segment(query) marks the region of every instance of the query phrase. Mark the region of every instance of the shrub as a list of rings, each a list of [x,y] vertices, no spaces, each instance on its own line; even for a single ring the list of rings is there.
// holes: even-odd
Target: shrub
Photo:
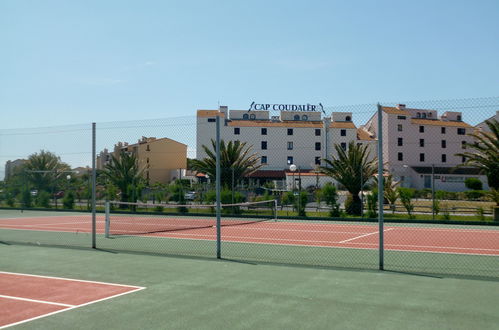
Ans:
[[[24,208],[30,208],[32,205],[32,198],[31,193],[29,189],[24,189],[21,194],[21,202]]]
[[[377,189],[373,189],[371,193],[366,196],[367,200],[367,206],[368,210],[367,215],[368,218],[375,218],[378,216],[377,211],[378,194],[378,190]]]
[[[298,216],[301,216],[305,217],[306,215],[305,208],[306,210],[306,205],[308,201],[308,196],[307,192],[303,191],[295,198],[294,208],[298,211]]]
[[[331,183],[327,182],[324,186],[321,191],[322,198],[325,202],[330,208],[329,215],[331,217],[340,217],[341,214],[339,205],[337,201],[338,197],[337,190],[335,186]]]
[[[410,219],[414,218],[413,214],[412,213],[414,209],[414,205],[412,201],[412,199],[414,195],[414,189],[409,188],[405,188],[399,187],[401,188],[398,188],[400,199],[402,203],[408,214],[409,218]]]
[[[39,192],[36,199],[36,205],[41,207],[50,208],[50,195],[48,192],[44,191],[39,191]]]
[[[63,207],[66,209],[73,209],[74,207],[75,200],[75,196],[73,192],[71,190],[64,195],[63,202]]]
[[[464,192],[466,199],[471,200],[477,200],[482,199],[485,195],[486,194],[484,191],[478,190],[472,190]]]
[[[471,190],[481,190],[483,189],[483,185],[481,181],[477,178],[468,178],[464,181],[466,188],[467,188]]]

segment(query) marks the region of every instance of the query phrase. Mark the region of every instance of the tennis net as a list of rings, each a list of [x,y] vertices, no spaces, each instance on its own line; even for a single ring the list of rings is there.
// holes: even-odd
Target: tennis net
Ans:
[[[197,204],[180,205],[172,204],[162,204],[115,202],[106,202],[105,213],[105,236],[108,238],[113,236],[151,234],[156,233],[216,227],[216,213],[215,205]],[[235,226],[277,219],[277,204],[275,200],[232,204],[221,204],[221,226]]]

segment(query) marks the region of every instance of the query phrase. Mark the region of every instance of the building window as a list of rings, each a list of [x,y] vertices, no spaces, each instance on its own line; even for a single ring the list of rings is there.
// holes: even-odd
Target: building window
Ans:
[[[216,119],[214,118],[208,118],[207,121],[210,122],[216,122]]]
[[[315,165],[320,165],[321,163],[321,158],[319,157],[315,157]]]
[[[261,164],[267,164],[267,156],[261,156]]]
[[[342,149],[346,151],[347,149],[347,144],[344,142],[343,142],[340,144]]]
[[[307,121],[308,120],[308,116],[306,115],[302,115],[302,119],[303,121]]]
[[[316,142],[315,145],[315,149],[316,151],[320,151],[321,149],[321,143],[320,142]]]
[[[447,159],[446,158],[446,154],[442,154],[441,157],[442,164],[443,163],[445,163]]]
[[[425,140],[423,139],[419,139],[419,143],[420,147],[424,147],[425,143]]]
[[[405,120],[406,118],[406,116],[399,116],[401,115],[397,116],[397,119],[401,120]]]
[[[420,162],[424,162],[425,160],[425,154],[424,153],[420,153],[419,158]]]
[[[261,135],[267,135],[267,128],[261,128]]]
[[[424,128],[426,127],[422,126],[419,126],[419,131],[420,133],[424,133],[425,129]]]
[[[461,147],[462,149],[466,149],[467,147],[467,143],[466,145],[467,142],[466,141],[462,141],[461,143]]]
[[[346,129],[341,129],[340,134],[342,136],[346,136]]]
[[[399,146],[403,146],[403,138],[399,137],[397,140],[397,145]]]
[[[350,122],[351,121],[351,117],[350,116],[346,116],[345,119],[345,121]]]
[[[441,127],[441,134],[446,134],[446,128],[445,127]]]
[[[150,145],[148,144],[146,147],[146,151],[152,151],[150,149]]]
[[[288,128],[287,131],[287,135],[293,135],[293,129],[292,128]]]
[[[249,119],[249,115],[247,114],[243,114],[243,120],[248,120]]]
[[[441,140],[441,146],[442,148],[446,148],[446,140]]]
[[[400,151],[397,155],[398,162],[399,161],[403,161],[403,153],[401,152]]]
[[[457,134],[460,135],[465,135],[466,133],[466,132],[465,128],[457,128]]]
[[[234,128],[234,133],[235,135],[239,135],[240,133],[240,129],[241,128],[238,127]]]
[[[261,149],[263,150],[267,150],[267,141],[261,141]]]
[[[250,120],[255,120],[256,119],[256,115],[254,114],[250,114]]]
[[[463,164],[464,163],[466,162],[466,157],[464,156],[463,155],[461,160]]]
[[[294,115],[294,117],[293,117],[295,121],[299,121],[300,120],[300,116],[298,115]]]
[[[287,164],[289,165],[293,164],[293,157],[292,156],[288,156],[287,159]]]
[[[402,124],[398,124],[397,127],[397,131],[402,132],[403,131],[403,127]]]
[[[294,142],[291,141],[287,142],[287,150],[293,150],[293,143]]]
[[[146,158],[146,163],[149,164],[150,160],[149,158]]]
[[[461,115],[457,115],[457,121],[462,121],[462,116]]]
[[[321,136],[321,129],[315,129],[315,136]]]
[[[418,112],[417,114],[417,118],[421,118],[421,113]]]

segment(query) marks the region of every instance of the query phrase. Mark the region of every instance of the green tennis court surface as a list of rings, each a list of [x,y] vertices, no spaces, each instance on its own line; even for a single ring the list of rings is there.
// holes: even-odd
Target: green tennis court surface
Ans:
[[[2,244],[0,248],[0,267],[3,271],[61,277],[112,283],[130,283],[148,289],[18,325],[16,329],[252,329],[468,329],[498,329],[499,282],[415,275],[373,271],[353,271],[266,265],[226,261],[178,258],[98,251]]]

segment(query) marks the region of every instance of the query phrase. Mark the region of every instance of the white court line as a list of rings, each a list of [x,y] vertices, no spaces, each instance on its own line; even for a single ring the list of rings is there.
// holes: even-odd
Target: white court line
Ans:
[[[135,286],[104,282],[92,281],[73,279],[56,277],[35,275],[31,274],[14,273],[10,272],[4,272],[0,271],[0,274],[8,274],[19,275],[44,278],[63,280],[80,282],[89,283],[103,284],[111,286],[119,286],[133,288],[135,289],[129,291],[110,296],[78,305],[74,305],[65,309],[60,310],[42,315],[27,319],[17,322],[5,325],[0,327],[2,329],[13,326],[28,322],[56,314],[74,309],[92,304],[110,299],[142,290],[146,289],[146,287]]]
[[[134,288],[145,289],[145,287],[121,284],[106,282],[93,281],[68,278],[55,277],[51,276],[36,275],[32,274],[20,273],[10,272],[0,271],[0,274],[17,275],[31,277],[43,278],[52,279],[63,280],[67,281],[80,282],[87,283],[100,284],[117,286]]]
[[[14,300],[18,300],[32,302],[46,304],[59,306],[66,307],[75,307],[75,305],[66,304],[53,302],[48,301],[38,300],[26,298],[11,296],[4,295],[0,295],[0,298],[5,298]]]
[[[375,231],[377,232],[374,232],[362,235],[345,240],[338,242],[339,243],[344,243],[361,238],[372,235],[379,234],[379,231]],[[389,228],[387,229],[386,229],[382,232],[386,232],[395,229],[393,228]]]

